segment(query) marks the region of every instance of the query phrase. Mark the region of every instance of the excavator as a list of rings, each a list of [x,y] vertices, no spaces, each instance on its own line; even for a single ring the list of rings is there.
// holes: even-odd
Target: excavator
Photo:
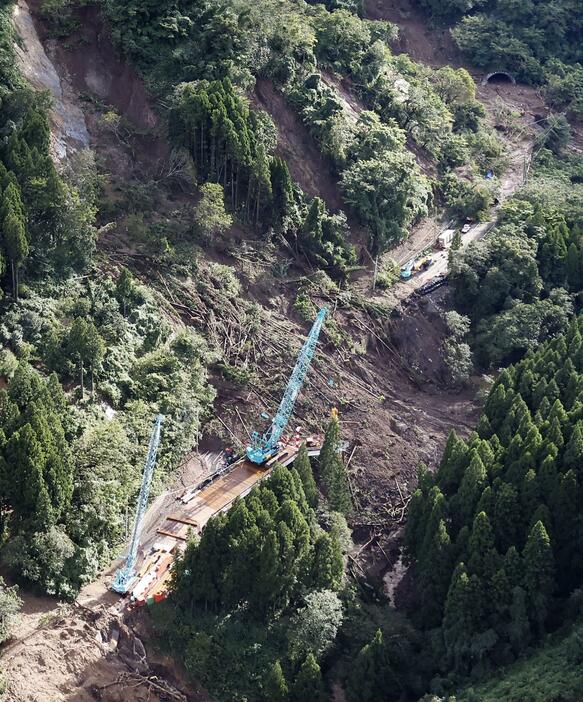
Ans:
[[[400,273],[400,278],[404,280],[411,278],[414,273],[427,270],[434,262],[432,256],[420,256],[422,257],[412,259],[401,268]]]

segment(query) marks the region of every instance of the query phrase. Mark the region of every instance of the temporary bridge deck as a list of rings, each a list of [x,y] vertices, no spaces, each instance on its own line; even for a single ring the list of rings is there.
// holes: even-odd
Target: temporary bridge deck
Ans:
[[[166,596],[171,576],[171,568],[176,554],[184,549],[191,536],[200,534],[207,523],[213,516],[229,509],[237,498],[244,497],[262,480],[269,475],[276,462],[288,467],[295,459],[299,449],[299,445],[289,444],[263,467],[255,464],[243,457],[231,465],[229,470],[201,489],[195,487],[185,491],[178,500],[178,506],[165,516],[156,533],[160,536],[148,554],[144,554],[144,558],[130,593],[131,599],[138,604],[143,604],[148,601],[158,601]],[[307,449],[311,457],[320,455],[320,446],[313,445]]]

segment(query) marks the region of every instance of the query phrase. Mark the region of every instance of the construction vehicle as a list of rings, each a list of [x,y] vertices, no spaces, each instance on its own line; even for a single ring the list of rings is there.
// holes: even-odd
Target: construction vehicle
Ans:
[[[156,418],[150,440],[149,448],[143,473],[141,487],[137,505],[130,547],[123,566],[117,570],[111,588],[121,594],[126,594],[131,588],[133,581],[138,577],[135,569],[143,519],[147,508],[151,484],[156,464],[157,454],[161,436],[161,426],[165,416],[159,414]]]
[[[412,274],[414,263],[415,265],[415,259],[412,259],[400,268],[400,278],[405,280],[410,278]]]
[[[251,439],[251,444],[247,447],[246,454],[248,459],[255,464],[261,465],[265,463],[278,452],[279,442],[292,414],[296,399],[301,389],[315,352],[316,347],[320,332],[328,312],[326,307],[319,310],[311,330],[301,350],[281,402],[269,428],[265,433],[253,432]]]
[[[434,261],[433,262],[433,257],[429,256],[424,256],[416,260],[413,269],[414,272],[420,272],[426,270],[433,265]]]
[[[447,229],[439,235],[437,239],[437,243],[439,248],[443,249],[447,248],[447,245],[451,243],[455,235],[455,229]]]
[[[413,259],[404,266],[401,269],[400,275],[401,279],[409,279],[414,273],[427,270],[433,263],[433,258],[430,256],[422,256],[416,259]]]

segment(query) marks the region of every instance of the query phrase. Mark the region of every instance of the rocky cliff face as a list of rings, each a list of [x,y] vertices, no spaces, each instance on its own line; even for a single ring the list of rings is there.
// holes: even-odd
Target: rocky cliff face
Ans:
[[[57,71],[41,42],[26,0],[19,0],[14,10],[14,23],[19,39],[15,47],[20,71],[35,89],[46,91],[51,95],[53,102],[51,113],[52,152],[56,162],[61,162],[76,152],[89,147],[90,139],[83,113],[76,100],[67,77]]]

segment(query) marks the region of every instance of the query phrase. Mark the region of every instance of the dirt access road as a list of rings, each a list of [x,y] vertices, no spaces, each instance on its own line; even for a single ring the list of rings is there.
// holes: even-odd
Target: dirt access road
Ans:
[[[399,39],[392,49],[395,53],[407,53],[414,60],[434,68],[450,65],[456,67],[467,67],[477,83],[477,97],[486,109],[490,125],[498,126],[501,111],[511,112],[516,115],[511,130],[498,132],[507,150],[509,162],[506,171],[500,178],[498,204],[493,208],[488,221],[475,225],[463,238],[463,248],[486,235],[495,222],[500,205],[517,191],[525,182],[526,167],[531,157],[535,132],[540,129],[536,124],[549,110],[537,90],[528,86],[516,85],[510,83],[481,85],[483,74],[465,66],[448,28],[429,28],[427,18],[420,9],[408,0],[365,0],[365,15],[368,19],[389,21],[399,25]],[[435,241],[439,233],[448,227],[437,216],[421,222],[413,228],[408,239],[388,254],[400,265],[417,256]],[[397,300],[406,299],[416,289],[438,275],[447,273],[448,250],[435,253],[433,266],[408,281],[397,284],[391,291]]]
[[[488,220],[474,225],[462,238],[462,250],[472,243],[486,236],[496,223],[499,209],[526,181],[527,166],[531,158],[536,127],[533,123],[536,119],[534,113],[525,111],[523,99],[526,92],[532,100],[531,105],[536,108],[539,104],[536,91],[520,86],[510,86],[501,97],[499,86],[481,86],[480,99],[492,101],[494,94],[499,99],[503,99],[506,106],[516,112],[524,111],[516,134],[510,137],[503,136],[509,157],[509,165],[500,179],[498,202],[492,209]],[[438,275],[445,275],[448,271],[449,247],[433,254],[434,263],[430,268],[416,275],[412,279],[398,283],[394,291],[397,299],[407,298],[412,292]],[[425,250],[428,245],[423,231],[414,230],[409,240],[392,253],[396,261],[402,265]],[[429,219],[433,227],[432,231],[435,233],[435,223]]]

